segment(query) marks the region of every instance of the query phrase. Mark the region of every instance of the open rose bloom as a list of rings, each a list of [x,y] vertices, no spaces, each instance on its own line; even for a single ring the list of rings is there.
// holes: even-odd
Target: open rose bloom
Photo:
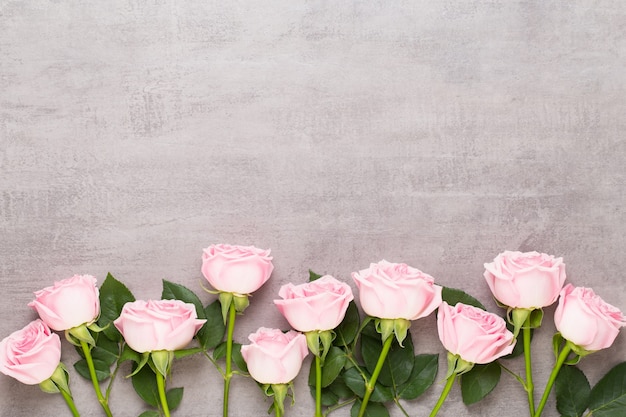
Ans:
[[[61,344],[59,336],[51,331],[49,327],[41,320],[37,319],[23,328],[11,334],[0,342],[0,372],[12,377],[25,384],[33,385],[38,384],[51,377],[60,362],[61,352]]]
[[[505,251],[497,256],[492,263],[484,263],[485,271],[484,276],[494,296],[500,303],[512,308],[537,309],[553,304],[557,298],[566,278],[565,265],[562,259],[542,253],[532,252]]]
[[[302,334],[292,330],[285,333],[278,329],[261,328],[248,337],[252,344],[241,346],[241,353],[247,365],[250,375],[258,382],[264,384],[288,384],[298,375],[304,359],[308,354],[306,337]]]
[[[300,285],[286,284],[280,288],[279,293],[283,300],[273,300],[277,307],[293,328],[302,332],[331,330],[338,326],[344,318],[350,302],[354,298],[350,287],[345,283],[339,281],[330,275],[326,275],[314,281]]]
[[[272,258],[269,250],[260,249],[253,246],[241,246],[221,244],[210,246],[203,251],[201,272],[215,290],[243,295],[252,293],[261,287],[269,278],[273,270]]]
[[[618,335],[620,328],[626,326],[626,319],[620,310],[604,301],[589,288],[575,287],[569,284],[562,290],[554,317],[556,328],[564,338],[588,351],[595,351],[610,347]]]
[[[402,263],[393,263],[383,260],[378,263],[372,264],[366,269],[351,274],[359,290],[359,296],[361,307],[369,316],[387,319],[398,319],[415,320],[429,315],[439,306],[442,300],[442,287],[434,284],[434,279],[430,276],[417,269]]]
[[[94,276],[88,275],[76,275],[70,278],[55,282],[54,285],[35,292],[35,300],[27,305],[36,310],[42,320],[52,329],[58,331],[67,330],[80,325],[93,323],[100,315],[99,293]]]
[[[197,313],[194,305],[177,300],[151,300],[147,301],[139,300],[138,301],[126,303],[123,307],[120,317],[113,322],[115,326],[123,336],[127,344],[134,350],[139,353],[163,350],[172,351],[184,348],[189,344],[198,330],[202,327],[206,320],[197,319]]]
[[[501,317],[472,306],[461,303],[451,306],[444,302],[439,306],[437,323],[439,338],[448,352],[459,356],[467,362],[481,364],[489,363],[503,356],[511,353],[515,345],[513,334],[507,330],[505,321]]]

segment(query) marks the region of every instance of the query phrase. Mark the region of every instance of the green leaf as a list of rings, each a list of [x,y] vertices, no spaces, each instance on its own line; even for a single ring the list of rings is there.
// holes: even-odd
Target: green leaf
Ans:
[[[354,340],[357,335],[360,324],[360,317],[358,309],[355,302],[351,301],[349,304],[345,317],[336,329],[336,336],[335,342],[340,345],[347,346]]]
[[[205,319],[205,313],[203,305],[197,295],[187,288],[179,284],[173,283],[163,279],[163,289],[161,297],[163,299],[178,300],[195,305],[198,319]]]
[[[243,358],[242,354],[241,353],[241,349],[242,345],[239,343],[233,343],[233,363],[242,371],[247,373],[248,371],[247,364]]]
[[[592,389],[589,400],[589,407],[594,417],[623,417],[626,413],[626,362],[622,362],[611,369]]]
[[[202,347],[207,350],[215,348],[224,338],[226,327],[223,321],[220,302],[216,300],[204,308],[204,315],[207,321],[199,331],[197,332],[196,337]]]
[[[399,345],[395,339],[394,340],[388,355],[384,363],[378,378],[378,382],[389,387],[401,385],[408,380],[412,371],[414,362],[414,349],[410,332],[404,342],[404,348]],[[363,335],[361,339],[361,353],[368,371],[372,373],[375,368],[382,350],[382,344],[380,335],[373,337]]]
[[[199,347],[194,348],[182,349],[174,351],[175,358],[178,359],[194,355],[198,353],[204,352],[204,349]]]
[[[365,382],[363,378],[356,367],[354,367],[347,370],[343,373],[344,382],[355,394],[361,398],[363,398],[365,391]],[[369,401],[378,402],[385,402],[393,399],[393,394],[390,388],[377,383],[376,384]],[[371,375],[364,371],[367,378],[370,379]]]
[[[99,334],[98,336],[96,345],[98,349],[104,350],[112,354],[116,357],[118,357],[120,352],[120,346],[119,342],[109,339],[105,334]]]
[[[313,271],[309,269],[309,282],[315,281],[316,280],[324,276],[319,274],[318,274]]]
[[[487,364],[477,364],[469,371],[461,375],[461,386],[463,402],[467,405],[473,404],[481,400],[493,390],[497,385],[501,376],[501,368],[499,364],[495,362]]]
[[[321,380],[323,388],[329,386],[338,376],[341,372],[346,362],[347,358],[344,351],[338,347],[332,346],[329,351],[322,367],[322,376]],[[311,386],[315,386],[316,376],[316,371],[315,360],[312,360],[309,375],[308,384]]]
[[[120,363],[125,361],[130,360],[136,363],[140,363],[142,360],[142,355],[139,353],[135,351],[126,344],[125,344],[119,359]]]
[[[241,344],[237,343],[233,343],[232,356],[232,360],[239,369],[244,372],[247,372],[247,365],[241,354]],[[213,357],[216,361],[226,356],[226,342],[221,342],[215,349],[213,353]]]
[[[139,415],[138,417],[160,417],[160,416],[159,412],[151,410],[152,411],[146,411]]]
[[[93,360],[97,380],[100,381],[106,380],[111,374],[109,364],[103,361],[98,359]],[[74,363],[74,367],[77,372],[84,378],[90,380],[91,378],[87,362],[85,359],[81,359]]]
[[[413,369],[407,381],[397,389],[397,393],[400,398],[407,400],[412,400],[419,397],[421,395],[434,383],[438,370],[438,354],[421,354],[415,356]]]
[[[339,398],[349,398],[354,396],[354,394],[346,384],[343,378],[337,378],[326,388],[323,390],[329,390],[333,393]]]
[[[159,402],[158,389],[156,379],[156,375],[149,366],[145,366],[131,377],[133,387],[141,399],[150,405],[157,407],[159,406]],[[135,369],[137,365],[133,364],[133,372]]]
[[[482,303],[472,296],[459,289],[452,288],[448,287],[443,287],[442,294],[442,299],[447,302],[451,306],[453,306],[460,302],[469,305],[477,307],[483,310],[487,310]]]
[[[555,389],[557,405],[557,410],[563,415],[574,417],[581,417],[584,413],[588,406],[591,389],[589,382],[583,372],[574,366],[563,366],[560,370],[555,382]]]
[[[182,402],[184,388],[180,387],[176,388],[173,388],[169,390],[167,390],[166,395],[166,397],[169,409],[172,410],[176,408],[180,405],[181,400]]]
[[[367,405],[364,415],[364,417],[389,417],[390,415],[388,411],[384,405],[377,403],[373,403],[370,401]],[[361,405],[361,401],[357,399],[351,408],[350,413],[350,417],[358,417]]]
[[[117,280],[109,273],[99,290],[100,310],[100,316],[98,320],[98,326],[104,327],[111,323],[103,332],[109,339],[118,342],[122,340],[122,336],[112,323],[120,314],[125,303],[136,301],[133,295],[124,284]]]
[[[322,388],[321,393],[321,402],[322,406],[331,406],[339,403],[339,396],[332,391],[328,388]],[[316,391],[315,386],[309,386],[310,393],[313,399],[316,395]]]

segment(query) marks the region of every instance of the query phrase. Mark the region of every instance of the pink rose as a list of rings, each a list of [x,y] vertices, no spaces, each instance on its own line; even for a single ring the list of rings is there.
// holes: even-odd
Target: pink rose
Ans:
[[[60,331],[67,330],[80,325],[93,323],[100,315],[99,293],[94,276],[87,275],[76,275],[70,278],[55,282],[54,285],[35,292],[35,300],[27,305],[37,311],[41,319],[53,330]]]
[[[484,263],[485,270],[484,276],[494,296],[500,303],[513,308],[535,309],[544,307],[553,304],[556,300],[566,278],[565,265],[562,258],[557,258],[543,253],[533,252],[521,252],[505,251],[497,256],[492,263]]]
[[[398,319],[415,320],[427,316],[438,307],[442,300],[441,293],[443,288],[434,284],[434,279],[421,271],[402,263],[398,264],[383,260],[376,264],[371,264],[369,268],[351,274],[359,290],[361,307],[369,316],[387,319]]]
[[[291,382],[299,373],[303,360],[308,354],[306,337],[302,334],[292,330],[286,333],[278,329],[259,328],[257,332],[249,335],[249,339],[252,343],[241,347],[241,353],[247,364],[248,370],[253,379],[262,384],[285,384]]]
[[[302,332],[331,330],[338,326],[344,318],[349,304],[354,299],[350,286],[345,283],[339,281],[330,275],[326,275],[314,281],[296,286],[290,283],[282,286],[279,291],[279,295],[283,300],[273,300],[279,310],[294,329]]]
[[[123,307],[120,316],[113,323],[123,336],[127,344],[134,350],[139,353],[163,350],[173,351],[183,348],[190,343],[195,334],[207,320],[198,320],[195,305],[177,300],[151,300],[147,301],[139,300],[127,303]]]
[[[620,310],[604,301],[589,288],[577,287],[568,284],[561,292],[559,302],[554,315],[556,328],[564,338],[588,351],[594,351],[610,347],[618,334],[620,328],[626,326],[626,320]]]
[[[202,273],[212,286],[219,291],[244,295],[252,293],[261,287],[269,278],[273,270],[272,258],[269,250],[264,250],[251,246],[237,246],[221,244],[212,245],[205,249],[203,254]]]
[[[503,356],[511,353],[515,345],[513,333],[507,330],[505,321],[501,317],[472,306],[458,303],[454,306],[450,306],[444,301],[439,308],[437,322],[439,337],[444,347],[451,353],[459,356],[464,360],[471,363],[484,364],[489,363]]]
[[[0,342],[0,372],[12,377],[25,384],[33,385],[38,384],[50,378],[60,363],[61,353],[61,344],[59,336],[51,331],[42,320],[38,319],[28,324],[22,329],[11,334]]]

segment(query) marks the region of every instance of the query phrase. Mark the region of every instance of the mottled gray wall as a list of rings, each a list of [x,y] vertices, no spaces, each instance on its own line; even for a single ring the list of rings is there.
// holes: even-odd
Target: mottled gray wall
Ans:
[[[308,267],[351,282],[350,273],[382,259],[408,263],[433,275],[440,284],[465,289],[497,311],[482,277],[483,265],[505,249],[537,250],[565,257],[570,283],[592,287],[608,301],[626,310],[625,164],[626,92],[626,4],[622,0],[460,1],[220,1],[130,0],[90,1],[0,0],[0,281],[0,338],[20,328],[36,316],[26,306],[34,291],[77,273],[90,273],[103,280],[109,270],[140,298],[159,298],[162,277],[200,291],[201,248],[220,242],[272,248],[276,271],[237,324],[236,339],[242,342],[259,326],[287,327],[272,303],[281,284],[306,281]],[[175,362],[172,384],[187,387],[178,416],[218,415],[222,386],[216,370],[205,360],[194,358]],[[0,375],[0,416],[67,415],[63,400]],[[442,412],[446,416],[523,416],[526,412],[525,394],[512,378],[503,376],[503,382],[485,402],[466,409],[456,387]],[[267,405],[251,380],[238,378],[234,381],[232,416],[264,415]],[[614,364],[626,359],[626,337],[622,334],[611,350],[585,358],[581,364],[593,383]],[[534,343],[537,386],[545,384],[551,363],[552,307]],[[112,406],[118,416],[138,416],[143,406],[121,377],[114,386]],[[442,352],[432,316],[415,324],[417,352]],[[101,415],[89,384],[72,372],[72,384],[82,415]],[[313,408],[303,375],[297,381],[297,403],[287,415],[310,416]],[[405,405],[412,415],[425,415],[441,391],[443,375],[423,399]],[[78,356],[64,343],[63,359],[71,364]],[[551,401],[546,416],[558,416]],[[348,416],[346,409],[332,415]]]

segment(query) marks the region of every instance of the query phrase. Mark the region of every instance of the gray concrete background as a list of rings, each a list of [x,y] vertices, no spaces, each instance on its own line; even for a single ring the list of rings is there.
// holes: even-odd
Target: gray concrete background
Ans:
[[[135,0],[89,1],[0,1],[0,287],[0,337],[4,337],[36,317],[26,306],[34,291],[77,273],[92,273],[102,282],[109,271],[126,283],[138,298],[159,298],[163,277],[201,292],[201,249],[215,242],[271,247],[276,262],[273,277],[253,298],[247,314],[237,322],[236,339],[241,342],[260,326],[287,327],[272,303],[281,284],[306,281],[308,268],[351,282],[350,273],[382,259],[405,262],[433,275],[440,284],[465,289],[497,311],[482,276],[483,266],[504,249],[537,250],[565,257],[569,282],[592,287],[608,301],[626,310],[625,210],[626,4],[622,0],[532,1],[215,1]],[[217,416],[222,390],[218,372],[200,357],[176,361],[171,386],[186,386],[178,416]],[[525,393],[513,379],[504,375],[499,388],[481,404],[465,408],[457,386],[442,411],[443,416],[526,416]],[[69,415],[60,396],[50,396],[5,376],[0,377],[0,416]],[[234,381],[232,416],[264,415],[268,405],[250,379]],[[610,350],[585,358],[581,365],[593,383],[612,366],[626,359],[626,337],[622,334]],[[543,387],[551,365],[552,307],[533,345],[537,386]],[[117,416],[137,416],[144,407],[121,377],[112,391],[112,408]],[[442,354],[433,316],[414,323],[416,351]],[[72,387],[83,416],[101,415],[89,383],[73,373]],[[297,402],[287,415],[308,417],[314,411],[303,374],[297,379]],[[427,415],[442,388],[443,370],[437,383],[422,399],[405,404],[411,415]],[[78,357],[65,342],[63,360],[72,364]],[[558,416],[552,400],[545,416]],[[349,416],[347,408],[331,415]],[[521,360],[510,365],[522,372]]]

